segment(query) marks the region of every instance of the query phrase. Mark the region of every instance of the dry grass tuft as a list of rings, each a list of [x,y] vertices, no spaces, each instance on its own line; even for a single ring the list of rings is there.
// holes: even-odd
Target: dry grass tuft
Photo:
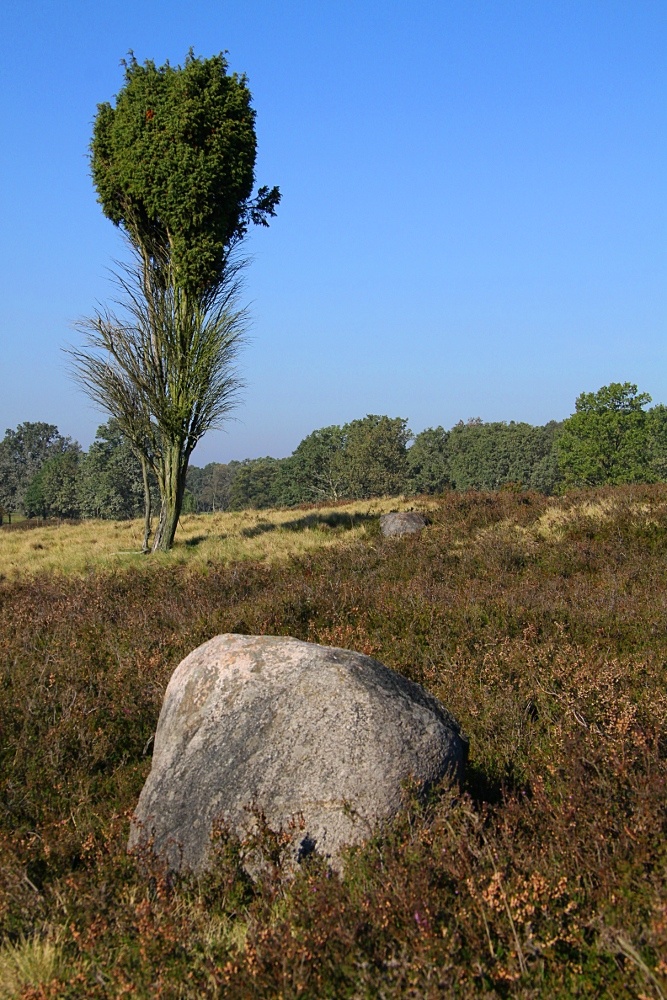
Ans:
[[[66,972],[61,945],[52,938],[33,937],[19,939],[16,943],[8,942],[0,948],[0,1000],[16,1000],[25,995],[26,988],[46,986],[53,981],[65,976]]]

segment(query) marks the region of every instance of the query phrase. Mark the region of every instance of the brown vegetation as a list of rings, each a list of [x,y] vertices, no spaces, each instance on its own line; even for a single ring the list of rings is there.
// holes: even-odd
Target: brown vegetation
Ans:
[[[383,541],[370,519],[357,537],[341,530],[336,546],[271,561],[141,562],[77,574],[21,575],[0,584],[2,611],[0,686],[0,932],[0,997],[137,997],[322,998],[551,997],[661,998],[667,994],[667,696],[665,664],[667,660],[667,487],[655,486],[593,491],[556,500],[526,493],[448,494],[428,513],[433,524],[419,537]],[[280,875],[281,836],[263,830],[257,846],[268,858],[260,883],[250,883],[240,862],[242,847],[220,831],[211,875],[177,880],[125,854],[128,820],[150,765],[151,739],[166,682],[181,656],[212,635],[226,631],[288,635],[363,650],[429,688],[456,715],[470,738],[470,766],[465,788],[437,788],[426,803],[407,795],[405,815],[365,847],[350,852],[343,880],[313,859],[291,880]]]

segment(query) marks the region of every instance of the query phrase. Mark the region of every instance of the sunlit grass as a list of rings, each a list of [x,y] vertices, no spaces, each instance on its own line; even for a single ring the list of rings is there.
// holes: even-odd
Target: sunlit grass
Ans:
[[[22,996],[26,987],[37,987],[48,983],[65,972],[61,946],[54,939],[35,937],[20,940],[15,943],[7,943],[0,947],[0,1000],[13,1000]]]
[[[560,534],[575,521],[587,518],[598,524],[608,520],[613,516],[619,504],[609,497],[598,501],[586,501],[568,507],[561,505],[548,507],[538,520],[534,527],[534,532],[542,538],[547,539],[554,537]],[[638,509],[640,505],[635,505]]]
[[[167,554],[158,553],[145,557],[141,552],[143,521],[84,521],[78,524],[47,525],[24,531],[0,531],[0,576],[12,580],[44,572],[83,575],[99,569],[126,568],[145,564],[148,559],[152,565],[186,563],[201,567],[246,560],[274,562],[365,537],[376,526],[379,515],[388,511],[413,509],[416,501],[399,498],[385,498],[310,509],[250,510],[232,513],[190,514],[181,518],[173,550]],[[417,506],[424,508],[425,502],[420,500]]]
[[[542,542],[557,543],[563,539],[567,532],[585,529],[596,530],[623,514],[638,529],[660,526],[667,515],[667,503],[655,499],[650,503],[635,501],[620,492],[614,497],[609,496],[594,500],[564,497],[553,501],[533,519],[524,524],[518,523],[514,517],[502,519],[496,523],[480,527],[471,538],[455,540],[452,553],[459,553],[464,548],[476,550],[497,544],[510,544],[516,546],[527,555],[533,554]]]

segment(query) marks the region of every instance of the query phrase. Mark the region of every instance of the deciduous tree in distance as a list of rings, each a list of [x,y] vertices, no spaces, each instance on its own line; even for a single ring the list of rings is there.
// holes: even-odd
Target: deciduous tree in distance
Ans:
[[[648,415],[643,408],[652,401],[648,393],[639,393],[635,384],[624,382],[601,387],[598,391],[581,393],[575,402],[575,413],[564,422],[562,432],[558,440],[559,463],[566,485],[593,486],[605,484],[616,485],[627,483],[651,481],[654,477],[650,468],[649,439],[647,432]]]
[[[8,428],[0,444],[0,504],[8,514],[15,513],[24,509],[25,495],[30,484],[47,460],[72,450],[79,452],[78,444],[60,434],[57,426],[42,422],[23,422],[14,430]]]

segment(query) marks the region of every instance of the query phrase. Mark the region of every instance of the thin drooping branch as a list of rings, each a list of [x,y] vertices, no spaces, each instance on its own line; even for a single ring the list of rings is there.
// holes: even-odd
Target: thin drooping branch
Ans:
[[[77,324],[84,337],[84,347],[69,349],[73,377],[92,401],[116,418],[144,465],[156,475],[163,505],[153,547],[170,547],[180,511],[189,457],[203,434],[220,425],[236,403],[242,384],[234,365],[245,334],[246,312],[236,307],[243,262],[231,262],[217,290],[197,298],[176,285],[162,267],[147,269],[142,256],[137,252],[134,263],[116,273],[118,311],[103,310]],[[150,495],[146,486],[146,523],[150,532]]]

